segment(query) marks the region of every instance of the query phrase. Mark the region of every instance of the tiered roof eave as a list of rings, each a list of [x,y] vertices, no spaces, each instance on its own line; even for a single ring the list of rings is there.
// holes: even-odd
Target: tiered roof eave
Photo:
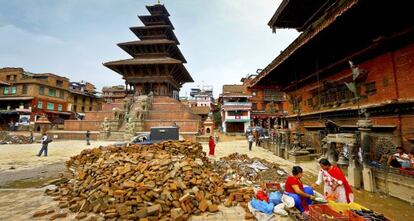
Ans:
[[[169,18],[169,14],[164,5],[158,4],[146,7],[150,13],[150,15],[137,16],[145,26],[130,27],[130,29],[140,40],[119,43],[118,46],[134,58],[106,62],[103,65],[123,76],[123,78],[129,82],[144,82],[155,80],[158,76],[163,80],[171,81],[175,85],[180,86],[185,83],[194,81],[184,65],[187,62],[177,45],[179,44],[178,40],[174,33],[174,28]],[[151,80],[148,78],[155,78]]]
[[[118,46],[133,57],[141,57],[136,55],[145,52],[148,56],[155,55],[166,54],[168,56],[182,61],[182,63],[188,63],[178,47],[175,41],[170,40],[166,39],[150,39],[146,40],[142,40],[119,43]]]

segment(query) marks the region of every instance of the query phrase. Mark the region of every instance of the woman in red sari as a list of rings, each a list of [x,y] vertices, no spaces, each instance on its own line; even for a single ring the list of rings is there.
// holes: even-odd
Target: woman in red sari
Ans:
[[[305,212],[309,210],[309,206],[315,198],[313,188],[308,186],[304,187],[303,183],[302,183],[301,179],[303,175],[303,169],[299,166],[294,166],[292,170],[292,176],[288,177],[285,183],[285,193],[294,199],[295,203],[295,207],[301,212]]]
[[[209,156],[214,156],[215,152],[215,142],[212,136],[210,136],[209,139]]]
[[[353,202],[354,198],[352,190],[345,176],[339,167],[331,165],[331,163],[326,159],[320,159],[319,163],[322,169],[319,173],[318,179],[315,184],[318,186],[323,182],[324,184],[324,194],[325,198],[335,200],[333,201],[344,203],[348,203]]]

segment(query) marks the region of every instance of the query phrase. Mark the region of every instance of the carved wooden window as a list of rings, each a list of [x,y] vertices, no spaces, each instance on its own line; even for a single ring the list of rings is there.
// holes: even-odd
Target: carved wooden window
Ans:
[[[308,100],[307,98],[307,104],[309,107],[313,107],[313,98],[309,98]]]
[[[252,110],[257,110],[257,103],[252,103]]]
[[[365,83],[365,92],[367,95],[371,95],[375,94],[377,90],[376,88],[376,84],[375,83],[377,82],[367,82],[369,83]]]

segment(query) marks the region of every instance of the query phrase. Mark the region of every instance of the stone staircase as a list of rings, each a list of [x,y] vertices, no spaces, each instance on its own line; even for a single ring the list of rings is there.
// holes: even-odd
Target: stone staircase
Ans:
[[[199,116],[192,113],[189,107],[184,105],[179,101],[175,99],[168,97],[160,96],[156,96],[153,101],[152,108],[149,112],[144,122],[145,128],[146,131],[150,131],[151,127],[166,126],[172,126],[174,123],[178,125],[180,129],[180,133],[185,137],[188,135],[195,135],[198,131],[198,129],[201,123],[201,120]]]

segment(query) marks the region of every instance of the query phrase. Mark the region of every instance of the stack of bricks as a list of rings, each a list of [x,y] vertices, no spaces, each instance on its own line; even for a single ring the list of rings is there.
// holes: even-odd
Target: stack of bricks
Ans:
[[[186,220],[192,215],[196,215],[206,212],[215,212],[219,210],[218,205],[224,202],[226,206],[234,206],[240,204],[246,206],[253,196],[254,192],[251,188],[245,189],[240,188],[235,182],[230,181],[224,182],[220,175],[212,170],[212,166],[202,149],[201,144],[185,141],[170,141],[152,145],[132,145],[120,148],[111,146],[85,150],[80,154],[71,158],[66,164],[73,173],[67,182],[60,185],[57,189],[46,192],[57,200],[61,209],[68,209],[81,215],[83,219],[85,214],[92,213],[98,214],[107,220],[125,219],[130,220]]]

